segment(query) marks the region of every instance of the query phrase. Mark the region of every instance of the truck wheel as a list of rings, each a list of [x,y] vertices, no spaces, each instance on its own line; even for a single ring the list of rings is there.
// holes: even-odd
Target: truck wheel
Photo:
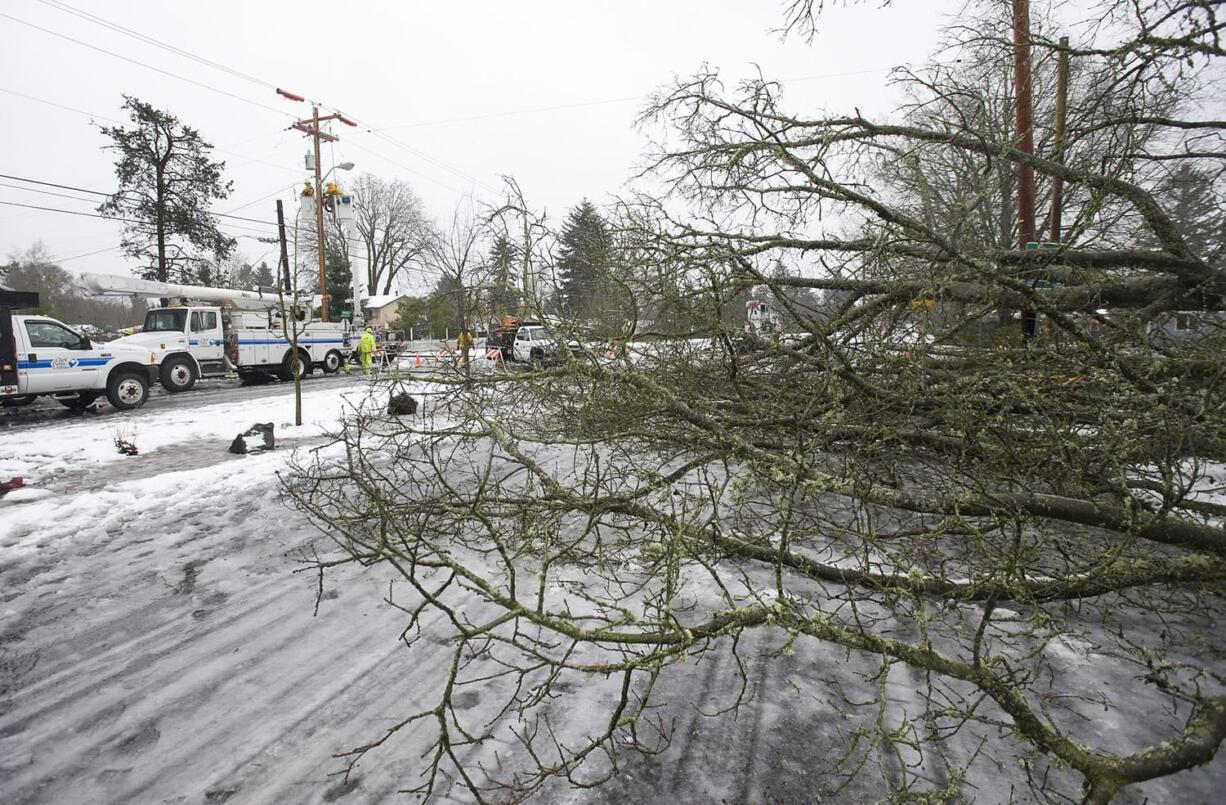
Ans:
[[[325,355],[322,367],[325,374],[334,374],[339,370],[343,360],[341,353],[335,350],[331,350]]]
[[[196,381],[196,375],[194,367],[188,358],[180,356],[168,359],[161,367],[160,376],[160,384],[170,393],[184,392],[191,389]]]
[[[57,401],[66,407],[75,410],[83,410],[94,404],[102,394],[96,392],[80,392],[75,398],[62,398]]]
[[[29,405],[35,401],[37,395],[19,395],[21,396],[7,397],[0,401],[0,407],[21,407]]]
[[[293,355],[287,354],[284,359],[280,368],[277,372],[278,379],[287,382],[294,380]],[[299,372],[300,377],[304,378],[310,375],[311,371],[311,366],[308,354],[300,350],[298,359],[300,367]]]
[[[148,382],[145,377],[137,374],[120,374],[109,379],[107,387],[107,397],[112,406],[119,410],[130,410],[145,404],[149,394]]]

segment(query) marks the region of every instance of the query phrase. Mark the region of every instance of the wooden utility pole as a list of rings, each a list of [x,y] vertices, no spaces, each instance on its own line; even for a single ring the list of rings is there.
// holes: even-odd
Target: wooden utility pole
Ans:
[[[1013,23],[1014,45],[1013,49],[1016,131],[1017,149],[1028,155],[1034,154],[1032,85],[1031,72],[1029,8],[1029,0],[1013,0]],[[1028,243],[1036,241],[1035,208],[1035,184],[1033,167],[1027,164],[1019,164],[1017,171],[1017,196],[1019,223],[1019,248],[1025,251]],[[1024,338],[1032,338],[1037,335],[1038,317],[1034,311],[1022,311],[1022,329]]]
[[[323,221],[323,192],[321,172],[321,141],[336,142],[340,138],[321,130],[320,124],[333,120],[337,120],[350,126],[357,126],[355,122],[338,113],[320,117],[318,106],[312,105],[312,118],[298,121],[290,127],[303,132],[313,138],[314,158],[314,179],[317,232],[317,248],[319,275],[319,286],[322,299],[321,310],[321,320],[325,322],[329,321],[329,304],[330,296],[327,292],[325,250],[325,235]],[[294,100],[302,100],[302,98],[278,89],[277,93]]]
[[[290,280],[290,270],[288,257],[287,242],[284,221],[283,205],[281,199],[276,199],[276,209],[280,255],[280,285],[284,292],[291,291]]]
[[[1054,129],[1053,161],[1063,165],[1067,112],[1067,104],[1069,69],[1068,36],[1059,39],[1060,50],[1058,68]],[[1054,176],[1053,180],[1050,219],[1050,239],[1054,244],[1062,241],[1062,200],[1063,180],[1062,176]]]

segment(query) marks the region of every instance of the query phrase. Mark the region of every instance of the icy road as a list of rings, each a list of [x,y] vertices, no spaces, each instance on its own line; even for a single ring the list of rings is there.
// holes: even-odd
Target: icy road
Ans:
[[[0,499],[0,803],[213,803],[414,802],[417,798],[397,792],[415,785],[421,746],[402,746],[364,761],[346,784],[333,774],[344,766],[334,756],[378,736],[381,729],[426,702],[425,676],[449,657],[449,646],[438,644],[436,655],[398,643],[404,615],[383,603],[389,579],[377,569],[329,576],[317,617],[315,576],[295,572],[308,550],[328,541],[280,500],[275,476],[293,449],[318,445],[344,409],[367,396],[364,382],[312,380],[304,393],[305,426],[292,429],[292,392],[282,385],[158,399],[130,414],[65,415],[54,403],[41,402],[0,426],[0,477],[25,476],[28,486]],[[759,787],[750,758],[761,750],[757,720],[739,720],[746,762],[729,764],[727,747],[699,740],[700,715],[688,706],[680,716],[679,756],[598,791],[572,791],[564,786],[542,795],[541,801],[708,801],[712,792],[733,802]],[[276,422],[278,450],[241,457],[225,452],[235,433],[256,421]],[[798,793],[806,786],[803,766],[784,757],[762,765],[761,772]],[[137,445],[139,456],[121,456],[114,444],[117,435]],[[723,676],[714,663],[701,671],[708,686]],[[439,801],[470,800],[464,791],[452,788]]]
[[[21,474],[30,485],[0,499],[0,801],[6,805],[86,803],[372,803],[417,801],[401,791],[416,785],[429,735],[407,729],[397,742],[364,759],[347,782],[335,774],[345,765],[334,756],[371,740],[408,713],[433,704],[431,682],[452,651],[443,641],[419,641],[410,652],[398,640],[405,616],[383,602],[390,580],[384,570],[343,568],[328,577],[317,616],[315,577],[301,570],[303,556],[329,541],[280,500],[276,477],[293,451],[319,446],[345,409],[362,403],[370,387],[359,379],[311,380],[304,395],[305,426],[292,428],[292,394],[286,387],[232,388],[156,400],[137,412],[68,416],[44,402],[0,423],[0,480]],[[619,779],[596,790],[573,790],[562,781],[537,795],[540,802],[598,803],[815,802],[838,781],[822,778],[820,759],[841,754],[842,716],[817,696],[832,665],[858,662],[842,652],[762,660],[771,638],[749,635],[744,646],[755,701],[738,714],[711,718],[739,683],[733,660],[718,651],[664,683],[675,740],[664,756],[627,759]],[[977,802],[1028,801],[1023,774],[1005,765],[980,769],[963,786]],[[1216,772],[1200,770],[1129,793],[1120,801],[1206,801]],[[241,457],[225,452],[235,433],[260,420],[277,425],[278,450]],[[923,679],[892,670],[887,688],[892,712],[905,713]],[[824,802],[872,802],[886,794],[879,776],[869,774]],[[435,801],[472,801],[456,787],[439,791]],[[116,436],[137,445],[139,456],[123,456],[115,449]],[[571,697],[577,714],[594,694],[579,689]],[[949,747],[956,761],[975,751],[973,744]]]

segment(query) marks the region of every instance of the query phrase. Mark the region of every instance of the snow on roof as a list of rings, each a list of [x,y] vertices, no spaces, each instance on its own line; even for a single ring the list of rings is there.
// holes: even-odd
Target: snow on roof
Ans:
[[[406,298],[404,294],[391,294],[387,295],[378,295],[366,297],[362,305],[369,309],[380,309],[389,305],[395,303],[404,298]]]

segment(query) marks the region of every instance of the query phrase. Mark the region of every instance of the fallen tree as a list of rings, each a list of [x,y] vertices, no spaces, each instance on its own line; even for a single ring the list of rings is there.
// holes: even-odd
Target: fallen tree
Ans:
[[[923,112],[880,123],[859,115],[812,119],[783,111],[773,83],[750,81],[729,92],[709,72],[661,92],[644,114],[669,129],[651,168],[674,198],[635,197],[619,209],[615,279],[639,304],[620,342],[591,346],[538,373],[434,376],[449,391],[434,420],[353,419],[340,435],[345,459],[303,463],[286,490],[337,541],[338,554],[315,560],[320,573],[340,563],[388,564],[412,592],[388,597],[406,612],[405,642],[450,640],[452,663],[429,677],[438,704],[398,722],[349,757],[354,764],[417,723],[433,727],[419,792],[430,796],[453,777],[479,800],[532,795],[556,776],[586,787],[618,774],[627,752],[667,752],[673,726],[658,692],[710,654],[730,655],[741,683],[726,710],[758,707],[748,668],[764,662],[821,664],[804,689],[848,721],[834,734],[804,735],[832,790],[880,768],[879,797],[959,800],[966,782],[1014,768],[1036,799],[1108,802],[1121,790],[1212,762],[1226,733],[1226,678],[1217,627],[1226,562],[1221,492],[1226,469],[1226,351],[1219,317],[1226,293],[1220,246],[1173,217],[1169,168],[1143,154],[1183,154],[1197,172],[1221,157],[1217,125],[1185,118],[1171,64],[1216,58],[1216,22],[1203,5],[1143,3],[1127,35],[1074,48],[1082,97],[1061,161],[1022,152],[987,123],[988,72],[937,73],[916,85]],[[989,206],[1007,228],[1016,216],[1003,183],[1018,164],[1065,184],[1070,222],[1055,250],[1028,253],[1001,243],[996,226],[958,228]],[[776,341],[729,328],[719,311],[747,290],[785,308],[798,330]],[[1007,57],[1007,44],[989,16],[968,45],[978,64]],[[886,690],[895,666],[912,671],[918,712],[892,710]],[[1025,340],[1002,307],[1041,313],[1041,336]],[[1202,316],[1181,335],[1164,328],[1171,312]],[[584,337],[578,322],[547,325],[559,342]],[[460,695],[473,687],[496,705],[469,712]],[[637,333],[638,311],[652,311],[663,325]],[[1221,182],[1208,182],[1202,206],[1220,205]],[[751,653],[742,647],[764,632],[778,640]],[[791,293],[799,288],[829,291],[819,304]],[[520,201],[501,210],[529,216]]]

